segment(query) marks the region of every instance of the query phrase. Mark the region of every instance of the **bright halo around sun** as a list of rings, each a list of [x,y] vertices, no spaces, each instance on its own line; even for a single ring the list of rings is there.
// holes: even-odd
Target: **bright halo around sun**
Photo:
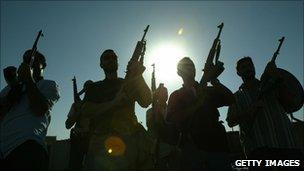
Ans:
[[[184,49],[180,45],[172,43],[165,43],[155,47],[151,52],[151,55],[149,59],[149,64],[155,64],[155,75],[157,83],[157,87],[159,83],[165,83],[166,85],[174,83],[178,78],[177,71],[177,64],[179,60],[186,56],[185,53]]]

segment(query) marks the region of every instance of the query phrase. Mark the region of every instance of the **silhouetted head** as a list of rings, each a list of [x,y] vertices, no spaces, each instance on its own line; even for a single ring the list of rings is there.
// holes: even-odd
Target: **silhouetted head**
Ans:
[[[36,82],[42,79],[43,77],[43,72],[46,66],[47,66],[46,61],[46,59],[44,55],[38,51],[36,51],[34,59],[32,64],[31,67],[33,71],[33,77]],[[23,56],[24,62],[30,64],[30,58],[31,50],[27,50],[24,54]]]
[[[4,70],[3,68],[4,76],[4,77],[8,85],[11,86],[18,84],[17,73],[17,68],[13,66],[10,66],[6,67]]]
[[[117,72],[118,66],[118,61],[117,57],[118,58],[114,51],[112,49],[108,49],[106,50],[102,53],[102,54],[100,58],[100,66],[104,71],[106,73],[110,73]]]
[[[177,68],[177,74],[183,78],[184,79],[194,79],[195,75],[196,75],[195,66],[192,60],[188,57],[186,57],[182,58],[178,63]]]
[[[250,80],[255,78],[255,68],[251,58],[249,57],[245,57],[241,58],[241,59],[237,61],[237,67],[236,65],[237,74],[244,80]]]

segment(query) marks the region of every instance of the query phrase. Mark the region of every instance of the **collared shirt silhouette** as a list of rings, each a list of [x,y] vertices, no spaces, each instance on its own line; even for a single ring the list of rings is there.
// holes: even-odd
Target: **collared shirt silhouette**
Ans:
[[[241,141],[248,157],[259,157],[257,156],[251,156],[251,154],[258,153],[261,148],[261,154],[265,154],[270,153],[262,150],[264,148],[271,149],[269,148],[280,149],[290,149],[295,148],[295,143],[292,130],[291,123],[279,99],[280,98],[286,101],[292,100],[292,99],[280,84],[274,84],[272,89],[265,91],[261,96],[261,82],[255,78],[255,69],[252,61],[250,57],[244,57],[237,62],[237,73],[242,79],[244,83],[240,87],[240,88],[235,94],[235,103],[229,107],[227,118],[228,125],[231,127],[236,125],[240,125]],[[265,72],[275,72],[275,64],[269,63],[266,68]],[[281,155],[279,151],[276,154],[273,152],[272,157]],[[273,79],[276,77],[275,74],[272,74]]]
[[[43,70],[46,66],[45,58],[41,53],[37,52],[32,67],[25,63],[21,64],[18,70],[18,79],[22,84],[22,90],[19,101],[15,103],[5,115],[0,122],[0,158],[4,160],[4,164],[7,169],[22,169],[35,170],[48,169],[47,160],[46,145],[44,141],[51,118],[51,110],[53,106],[59,99],[59,93],[58,86],[55,81],[43,79]],[[0,96],[2,98],[6,98],[12,87],[8,86],[1,91]],[[30,49],[24,53],[25,56],[30,54]],[[31,69],[33,70],[33,74],[31,74]],[[30,156],[28,156],[30,152]]]

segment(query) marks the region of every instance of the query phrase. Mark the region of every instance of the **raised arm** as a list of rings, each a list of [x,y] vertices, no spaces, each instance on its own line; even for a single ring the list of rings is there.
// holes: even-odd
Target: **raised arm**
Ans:
[[[214,86],[211,89],[212,92],[209,94],[211,95],[208,99],[210,98],[211,99],[210,101],[214,102],[216,108],[222,107],[224,106],[228,106],[234,103],[234,96],[232,92],[217,79],[214,80],[210,83]]]
[[[133,62],[129,62],[127,68],[129,68],[128,73],[129,71],[129,77],[125,79],[124,88],[126,93],[129,97],[131,99],[137,101],[140,106],[145,108],[149,106],[151,103],[152,102],[151,91],[147,84],[146,83],[142,75],[145,70],[145,68],[142,63],[141,63],[137,61],[131,61]]]
[[[30,66],[28,64],[22,63],[18,71],[19,79],[25,84],[27,96],[29,100],[29,105],[30,107],[37,116],[41,116],[45,114],[51,109],[53,105],[59,98],[58,86],[57,85],[54,81],[49,81],[43,85],[42,86],[41,90],[39,89],[38,88],[32,77],[31,72]]]
[[[139,76],[138,79],[136,79],[134,83],[134,87],[136,90],[136,94],[135,99],[138,103],[140,106],[145,108],[149,106],[150,105],[152,101],[151,92],[150,88],[149,88],[144,79],[142,76]]]
[[[50,108],[51,107],[48,103],[47,100],[42,94],[39,90],[36,85],[33,81],[29,81],[25,84],[26,86],[27,94],[29,101],[30,108],[33,110],[36,115],[41,116],[45,114]]]
[[[233,127],[239,124],[240,122],[239,117],[240,115],[238,114],[236,105],[235,103],[229,106],[227,115],[226,120],[228,124],[229,127]]]
[[[77,102],[73,103],[68,114],[68,117],[66,121],[65,120],[65,125],[67,129],[69,129],[73,127],[73,126],[79,118],[80,117],[80,113],[82,105],[83,105],[83,101],[79,101],[81,102]]]

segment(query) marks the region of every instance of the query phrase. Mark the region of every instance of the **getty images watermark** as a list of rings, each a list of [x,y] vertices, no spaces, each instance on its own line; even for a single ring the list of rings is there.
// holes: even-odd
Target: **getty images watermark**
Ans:
[[[299,166],[303,167],[303,163],[301,163],[301,160],[235,160],[232,166],[234,170],[247,169],[250,167],[301,167]]]

